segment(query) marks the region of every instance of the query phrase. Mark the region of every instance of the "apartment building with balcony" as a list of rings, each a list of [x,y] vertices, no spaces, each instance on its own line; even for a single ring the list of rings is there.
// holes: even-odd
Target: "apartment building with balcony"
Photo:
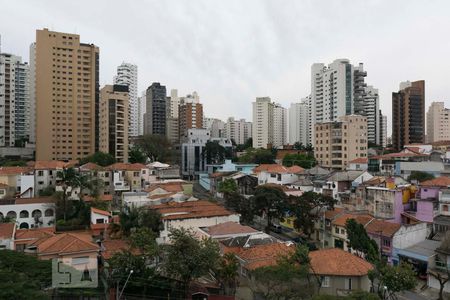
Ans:
[[[319,123],[315,125],[315,157],[321,167],[344,170],[349,162],[355,159],[363,157],[367,157],[367,148],[368,144],[367,135],[367,120],[364,116],[354,115],[339,117],[339,121],[335,122]]]
[[[100,141],[99,150],[103,152],[108,153],[115,157],[118,162],[128,162],[129,136],[129,93],[128,86],[122,85],[107,85],[101,89],[100,96],[100,113],[99,117],[100,129]]]
[[[427,142],[431,143],[441,141],[446,141],[450,140],[450,109],[444,107],[444,102],[432,102],[428,110],[427,115]]]

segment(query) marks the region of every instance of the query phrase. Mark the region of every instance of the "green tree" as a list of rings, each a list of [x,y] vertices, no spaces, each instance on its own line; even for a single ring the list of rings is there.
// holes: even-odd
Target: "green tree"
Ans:
[[[97,152],[80,160],[80,165],[85,164],[91,162],[103,167],[108,166],[115,163],[116,161],[114,157],[109,153],[99,152]]]
[[[48,186],[46,187],[40,191],[39,192],[39,196],[42,197],[47,197],[51,196],[55,194],[55,188],[52,186]]]
[[[410,176],[409,176],[407,180],[410,182],[413,180],[417,180],[418,182],[422,182],[428,180],[434,179],[435,177],[434,175],[426,172],[420,171],[412,171]]]
[[[27,255],[19,252],[8,250],[2,250],[0,253],[0,299],[50,299],[49,295],[43,290],[51,286],[51,260],[38,260],[36,257]]]
[[[166,137],[162,135],[144,135],[137,138],[135,145],[141,150],[145,157],[149,158],[151,162],[159,161],[162,162],[169,162],[172,156],[172,145]]]
[[[347,236],[349,241],[348,246],[355,250],[358,255],[359,256],[373,263],[379,261],[379,254],[378,247],[375,241],[369,237],[363,225],[356,222],[355,219],[348,219],[346,222],[346,228]]]
[[[202,155],[203,155],[206,160],[207,164],[216,164],[223,163],[225,159],[230,159],[231,157],[231,153],[224,147],[220,145],[218,141],[207,141],[205,145],[204,151]]]
[[[57,171],[57,177],[62,188],[63,214],[63,220],[66,221],[67,219],[67,190],[70,188],[68,187],[75,188],[77,185],[78,176],[74,168],[65,168],[61,171]]]
[[[147,158],[143,153],[139,147],[135,145],[129,151],[129,162],[132,163],[138,163],[145,164],[147,159]]]
[[[216,277],[222,289],[226,295],[230,295],[234,296],[236,292],[237,284],[238,286],[238,280],[239,272],[238,274],[239,266],[239,262],[237,258],[233,253],[229,252],[220,257],[217,270],[215,271]]]
[[[253,140],[251,139],[253,138],[248,138],[245,142],[244,144],[240,144],[236,146],[235,150],[237,151],[235,152],[241,152],[246,150],[247,149],[252,147]]]
[[[292,153],[294,154],[289,154],[285,155],[282,162],[284,166],[290,167],[294,165],[300,166],[301,167],[305,169],[309,169],[315,166],[316,165],[316,161],[314,157],[314,156],[298,153],[299,154]]]
[[[242,156],[239,157],[239,162],[243,163],[264,164],[269,164],[274,163],[275,156],[270,149],[261,149],[247,148]]]
[[[300,196],[293,196],[289,197],[289,210],[291,215],[295,217],[294,222],[294,227],[301,230],[305,234],[310,237],[314,229],[314,224],[321,218],[321,213],[325,208],[329,209],[333,209],[336,202],[336,200],[331,197],[321,194],[310,191],[304,193]]]
[[[305,148],[305,146],[300,142],[295,142],[293,146],[294,149],[297,150],[304,150]]]
[[[402,264],[395,266],[385,264],[380,268],[379,273],[379,278],[378,278],[380,285],[378,289],[379,296],[383,299],[397,299],[396,294],[403,291],[413,289],[416,285],[417,281],[415,272],[412,266],[406,263],[402,263]]]
[[[287,209],[287,196],[284,192],[281,186],[273,185],[261,185],[256,188],[255,195],[251,197],[251,200],[254,204],[255,209],[254,213],[261,216],[265,215],[267,219],[267,223],[266,232],[269,232],[272,221],[275,217],[276,219],[283,220],[285,213]]]
[[[192,281],[208,274],[213,270],[216,270],[219,260],[219,246],[213,239],[207,239],[197,240],[193,232],[183,228],[171,230],[169,236],[171,243],[167,245],[166,252],[166,259],[164,265],[164,270],[167,275],[179,280],[182,284],[185,294],[186,300],[189,296],[188,293],[190,285]]]
[[[142,207],[132,207],[130,208],[126,207],[120,214],[120,224],[122,233],[126,236],[130,236],[131,233],[139,228],[143,227],[147,228],[153,232],[158,236],[163,225],[161,219],[161,215],[156,211],[151,209],[147,209]]]
[[[224,197],[226,206],[229,208],[233,208],[235,211],[237,208],[237,204],[239,203],[231,203],[239,197],[238,192],[238,187],[235,180],[231,179],[232,178],[228,178],[219,183],[218,188],[218,192],[222,193]]]

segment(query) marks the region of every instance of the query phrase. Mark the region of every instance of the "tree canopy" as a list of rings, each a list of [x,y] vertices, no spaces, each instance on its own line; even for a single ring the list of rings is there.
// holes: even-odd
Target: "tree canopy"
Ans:
[[[254,204],[254,213],[261,216],[266,215],[267,219],[267,224],[266,231],[269,231],[269,228],[272,224],[272,220],[275,218],[283,220],[285,214],[287,209],[287,196],[284,192],[281,186],[273,185],[261,185],[256,188],[255,195],[251,197],[251,200]]]
[[[355,250],[359,256],[364,258],[370,262],[374,263],[379,261],[379,253],[377,243],[372,239],[368,235],[363,225],[355,221],[355,219],[348,219],[346,222],[346,228],[347,236],[349,241],[348,246]]]
[[[219,144],[219,141],[207,141],[204,150],[203,155],[206,160],[207,164],[218,164],[223,163],[225,159],[231,159],[232,157],[231,149],[227,150],[226,148]]]
[[[244,154],[239,157],[239,162],[244,163],[265,164],[269,164],[274,163],[275,158],[275,154],[269,149],[261,149],[247,148]]]
[[[133,146],[129,151],[129,162],[132,163],[138,163],[145,164],[147,160],[146,156],[144,154],[138,146]]]
[[[115,163],[116,161],[115,157],[108,153],[101,152],[97,152],[80,160],[80,165],[85,164],[89,162],[94,163],[100,166],[108,166]]]
[[[309,169],[315,166],[316,165],[316,161],[313,155],[298,153],[299,154],[294,153],[292,154],[288,154],[284,156],[283,161],[283,165],[289,167],[296,165],[301,167],[305,169]]]
[[[426,172],[420,171],[412,171],[410,176],[408,177],[408,181],[410,182],[413,180],[417,180],[418,182],[422,182],[428,180],[434,179],[435,177],[434,175]]]
[[[161,135],[144,135],[138,137],[135,142],[136,147],[140,149],[144,156],[149,158],[151,162],[157,161],[166,163],[171,161],[172,155],[172,146],[169,140],[165,136]]]
[[[161,219],[161,215],[156,211],[152,209],[148,209],[140,207],[127,207],[121,212],[120,217],[120,229],[125,236],[129,236],[132,232],[137,230],[139,228],[147,228],[157,235],[158,235],[163,226]]]

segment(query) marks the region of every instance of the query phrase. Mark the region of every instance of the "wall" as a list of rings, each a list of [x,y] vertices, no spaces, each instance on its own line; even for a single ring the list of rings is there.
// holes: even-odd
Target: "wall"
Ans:
[[[55,218],[55,205],[52,203],[37,203],[35,204],[0,205],[0,213],[6,216],[8,212],[13,211],[17,214],[16,222],[19,226],[25,223],[29,226],[27,227],[31,229],[31,225],[35,226],[35,221],[31,214],[35,210],[40,210],[42,215],[42,224],[38,227],[49,227],[54,225],[48,223],[54,222]],[[53,212],[53,216],[45,217],[45,211],[50,208]],[[28,217],[24,218],[20,218],[20,211],[28,211]]]
[[[90,215],[91,220],[91,224],[102,224],[101,222],[97,222],[98,218],[99,219],[103,220],[103,223],[109,223],[109,217],[101,214],[96,213],[91,211],[91,217]]]
[[[420,221],[429,222],[433,222],[435,212],[433,206],[434,205],[432,201],[428,201],[424,200],[422,201],[417,201],[417,207],[416,218],[420,220]]]
[[[398,260],[398,249],[404,249],[423,241],[426,239],[430,232],[430,229],[427,223],[420,223],[413,225],[402,225],[398,231],[394,234],[392,241],[393,253],[392,251],[393,261],[394,265]]]
[[[339,295],[346,292],[348,288],[348,282],[350,277],[352,280],[352,291],[361,290],[366,291],[370,291],[370,281],[367,276],[358,277],[336,276],[329,276],[330,280],[330,284],[329,287],[321,287],[320,292],[322,294],[335,295]]]

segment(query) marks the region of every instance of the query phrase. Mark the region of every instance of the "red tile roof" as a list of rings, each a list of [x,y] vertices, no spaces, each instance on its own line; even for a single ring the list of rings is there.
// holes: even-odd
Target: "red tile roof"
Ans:
[[[366,225],[372,220],[374,219],[374,217],[370,215],[362,214],[362,215],[346,213],[342,215],[337,217],[333,222],[332,220],[332,224],[338,226],[345,227],[347,219],[355,219],[356,222],[365,226]]]
[[[303,173],[304,169],[299,166],[286,167],[278,164],[262,164],[252,170],[256,173],[264,172],[273,173],[277,173],[281,174],[286,173]]]
[[[17,243],[17,240],[32,240],[41,239],[41,238],[53,236],[55,231],[55,227],[41,227],[43,228],[22,229],[20,229],[16,230],[15,238]]]
[[[109,259],[115,254],[124,251],[131,250],[131,245],[129,241],[121,239],[116,239],[118,240],[106,240],[102,242],[104,250],[100,253],[104,259]],[[132,253],[137,255],[139,251],[133,249]]]
[[[12,239],[14,236],[15,223],[0,223],[0,239]]]
[[[361,158],[357,158],[349,162],[349,163],[358,164],[367,164],[368,162],[368,158],[366,157],[359,157]]]
[[[0,176],[3,175],[18,175],[27,173],[33,170],[32,168],[28,167],[0,167]]]
[[[315,274],[319,275],[340,276],[363,276],[367,275],[368,271],[373,269],[373,266],[368,262],[350,253],[338,248],[332,248],[330,249],[324,249],[310,252],[309,255],[310,259],[311,271]]]
[[[111,216],[111,213],[107,211],[99,209],[92,207],[91,208],[91,213],[94,213],[106,216]]]
[[[344,212],[344,209],[342,208],[334,207],[334,210],[327,210],[325,213],[325,218],[328,219],[332,219],[339,215],[340,214]]]
[[[442,187],[446,187],[450,186],[450,178],[445,176],[442,176],[429,180],[424,181],[420,183],[420,186],[429,186]]]
[[[295,249],[295,247],[286,245],[285,243],[270,243],[272,244],[259,245],[248,248],[240,248],[234,247],[226,250],[228,252],[232,252],[241,259],[245,261],[245,268],[249,270],[253,270],[260,267],[275,265],[277,261],[281,256],[291,254]]]
[[[141,171],[142,169],[146,169],[147,167],[146,165],[138,163],[131,164],[127,163],[116,163],[106,167],[106,169],[111,170],[116,170],[135,171]]]
[[[100,195],[98,198],[99,201],[112,201],[113,199],[113,195]],[[84,196],[82,201],[89,202],[96,200],[97,199],[91,196]]]
[[[196,201],[188,201],[179,203],[177,202],[168,202],[168,203],[151,206],[147,208],[157,210],[162,216],[162,220],[178,220],[194,218],[210,217],[219,216],[228,216],[234,214],[233,212],[229,211],[222,206],[216,204],[205,200],[200,200]]]
[[[77,163],[77,161],[70,161],[68,162],[58,161],[52,160],[54,161],[36,161],[34,164],[34,169],[37,170],[41,170],[60,169],[69,168],[75,166]]]
[[[418,157],[425,157],[429,155],[425,154],[409,153],[402,152],[398,152],[400,153],[389,153],[389,154],[374,156],[368,158],[371,159],[389,159],[399,158]]]
[[[100,170],[104,170],[104,167],[103,167],[91,162],[89,162],[85,164],[81,166],[80,165],[80,170],[83,171],[92,171],[96,170],[96,171]]]
[[[57,201],[51,196],[47,197],[43,197],[27,198],[16,198],[15,200],[15,204],[31,204],[50,203],[54,203]]]
[[[216,236],[233,234],[252,233],[258,232],[257,230],[248,226],[245,226],[235,222],[227,222],[223,223],[208,227],[202,229],[206,232],[211,236]]]
[[[187,183],[185,182],[168,182],[166,183],[160,183],[152,184],[144,191],[149,192],[151,192],[157,189],[162,189],[168,192],[172,192],[174,193],[181,192],[185,191],[183,189],[183,185]]]
[[[76,253],[83,252],[95,252],[100,249],[98,245],[92,242],[91,236],[85,233],[62,233],[46,238],[40,239],[30,244],[36,246],[38,255],[60,255]]]
[[[401,225],[396,223],[393,223],[382,220],[374,219],[365,227],[366,231],[371,234],[380,235],[380,234],[385,237],[391,237],[400,229]]]
[[[3,189],[10,187],[9,186],[9,185],[2,183],[0,183],[0,188]]]

